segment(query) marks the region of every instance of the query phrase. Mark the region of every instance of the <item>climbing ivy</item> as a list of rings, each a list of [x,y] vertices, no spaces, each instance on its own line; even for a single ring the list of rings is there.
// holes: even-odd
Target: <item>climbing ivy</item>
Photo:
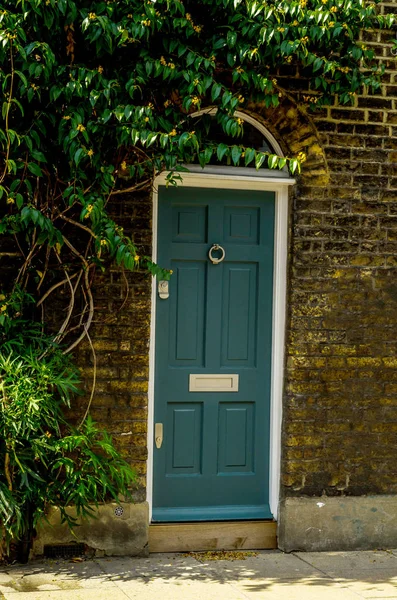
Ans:
[[[390,27],[394,16],[377,14],[377,1],[355,0],[203,0],[199,2],[172,0],[78,0],[3,0],[0,15],[0,80],[3,96],[2,109],[0,194],[8,209],[0,221],[0,233],[14,234],[25,243],[30,265],[44,260],[40,249],[47,247],[60,258],[65,255],[65,245],[86,270],[93,262],[100,264],[107,255],[127,269],[148,268],[153,274],[169,275],[140,254],[134,244],[108,214],[108,202],[127,190],[132,191],[149,186],[158,171],[170,170],[169,180],[175,183],[175,172],[185,163],[197,161],[203,166],[215,158],[230,164],[260,167],[299,169],[304,155],[284,158],[241,145],[244,123],[235,113],[253,99],[275,108],[285,93],[276,73],[287,64],[295,63],[312,88],[310,104],[324,105],[337,96],[340,103],[347,103],[365,86],[376,90],[381,72],[371,49],[358,41],[361,28]],[[191,115],[210,106],[217,107],[216,122],[232,141],[229,145],[211,140],[205,120]],[[90,252],[81,253],[66,236],[72,226],[83,231],[89,242]],[[19,280],[29,271],[24,264]],[[38,271],[45,273],[43,261]]]

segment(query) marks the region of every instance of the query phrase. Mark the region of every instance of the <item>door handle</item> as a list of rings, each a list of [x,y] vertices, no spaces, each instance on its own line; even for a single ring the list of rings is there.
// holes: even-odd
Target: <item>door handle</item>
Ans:
[[[161,423],[156,423],[155,426],[155,442],[157,449],[160,449],[162,445],[163,439],[163,424]]]

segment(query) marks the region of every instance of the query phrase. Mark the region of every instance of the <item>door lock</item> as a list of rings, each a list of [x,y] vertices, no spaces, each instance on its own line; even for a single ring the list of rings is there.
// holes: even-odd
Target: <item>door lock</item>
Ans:
[[[162,445],[163,439],[163,424],[161,423],[156,423],[155,426],[155,442],[157,449],[160,449]]]
[[[158,283],[158,293],[160,298],[163,299],[168,299],[169,297],[169,282],[166,280],[160,280]]]

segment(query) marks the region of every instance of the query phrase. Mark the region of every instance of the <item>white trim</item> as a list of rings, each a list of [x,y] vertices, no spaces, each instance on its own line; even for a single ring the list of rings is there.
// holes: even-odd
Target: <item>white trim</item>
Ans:
[[[207,165],[203,168],[197,164],[190,164],[185,166],[190,173],[217,175],[221,175],[229,177],[236,176],[239,178],[244,177],[248,177],[251,179],[257,179],[263,181],[274,181],[274,179],[285,182],[287,184],[294,183],[294,180],[283,170],[262,168],[258,170],[249,167],[212,165]]]
[[[148,424],[147,441],[148,447],[147,470],[147,483],[146,487],[147,491],[147,500],[149,507],[149,523],[151,522],[152,516],[153,480],[153,463],[154,441],[154,383],[155,361],[155,346],[156,324],[156,304],[157,282],[155,277],[152,278],[151,301],[150,338],[149,355],[149,373],[148,396]],[[158,195],[157,186],[155,186],[153,193],[152,224],[152,258],[155,263],[157,260],[158,220]]]
[[[262,134],[269,143],[270,145],[279,156],[284,156],[281,148],[279,144],[272,134],[266,129],[266,127],[259,122],[254,118],[248,114],[237,110],[234,113],[234,117],[243,119],[246,122],[250,124],[262,133]],[[218,110],[215,106],[211,108],[206,108],[191,114],[189,118],[194,118],[206,114],[211,115],[215,115]]]
[[[272,347],[271,392],[270,431],[270,453],[269,457],[270,465],[269,499],[270,507],[273,517],[277,519],[278,512],[280,485],[281,451],[281,439],[284,369],[286,309],[288,239],[288,189],[284,187],[276,191],[275,229],[274,252],[273,306]]]
[[[270,473],[269,492],[270,510],[277,520],[279,498],[280,478],[281,436],[282,404],[286,301],[288,210],[288,186],[294,183],[294,180],[282,181],[275,179],[270,183],[266,177],[261,179],[221,175],[212,176],[204,174],[184,173],[182,185],[189,187],[260,190],[275,191],[275,235],[274,258],[273,307],[271,388],[270,456]],[[152,514],[153,462],[154,441],[153,437],[154,421],[154,378],[155,356],[155,325],[156,283],[153,279],[152,291],[151,329],[149,361],[148,438],[147,498],[149,505],[149,521]],[[153,260],[157,261],[158,207],[158,186],[166,184],[165,175],[161,175],[156,179],[153,195]]]
[[[227,168],[223,168],[223,173],[218,174],[210,172],[205,168],[201,169],[201,173],[197,173],[192,170],[188,173],[184,172],[180,173],[184,184],[188,183],[190,187],[215,188],[226,188],[275,191],[280,186],[286,187],[294,185],[295,181],[292,177],[253,176],[247,175],[236,176],[233,172],[227,175]],[[167,173],[162,173],[155,179],[154,188],[156,191],[157,185],[167,185]]]

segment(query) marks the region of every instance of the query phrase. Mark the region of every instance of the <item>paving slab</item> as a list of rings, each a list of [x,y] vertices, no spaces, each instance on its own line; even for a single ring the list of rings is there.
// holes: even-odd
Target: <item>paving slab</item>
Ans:
[[[61,578],[75,578],[76,580],[80,578],[89,578],[103,576],[103,571],[97,562],[93,560],[84,560],[77,562],[70,560],[61,560],[45,559],[47,560],[34,561],[26,565],[14,565],[5,567],[0,570],[0,573],[7,573],[15,578],[37,575],[53,574],[55,573]]]
[[[294,554],[284,554],[279,551],[259,552],[257,556],[249,557],[244,560],[230,562],[226,560],[208,562],[204,563],[206,567],[215,571],[223,579],[236,580],[251,579],[258,579],[264,581],[268,579],[275,580],[279,578],[283,580],[288,579],[298,579],[310,577],[323,578],[328,576],[318,571],[318,569]]]
[[[340,585],[356,593],[360,598],[369,599],[390,599],[396,600],[397,596],[397,577],[395,582],[390,581],[386,582],[382,580],[351,581],[347,582],[339,581]]]
[[[218,576],[215,570],[187,555],[169,554],[171,555],[159,554],[146,559],[134,559],[134,558],[119,560],[115,569],[113,565],[114,560],[98,559],[98,563],[104,571],[110,575],[112,581],[132,599],[157,600],[176,600],[189,598],[189,600],[201,600],[205,598],[215,598],[219,600],[246,600],[240,591],[231,587],[223,576]]]
[[[203,565],[194,558],[185,554],[157,554],[147,558],[140,558],[126,557],[117,559],[109,558],[96,559],[96,563],[104,573],[121,577],[144,577],[148,574],[154,573],[158,576],[164,575],[169,576],[174,573],[177,577],[187,573],[195,572],[199,575],[203,570]]]
[[[182,582],[156,579],[145,584],[139,581],[135,582],[120,582],[119,589],[123,591],[130,600],[202,600],[206,599],[217,600],[246,600],[246,595],[241,591],[226,583],[213,582],[210,577],[208,581],[186,580]]]
[[[221,600],[378,600],[397,600],[397,555],[397,551],[354,552],[298,553],[284,554],[279,551],[263,551],[242,560],[220,560],[199,562],[194,555],[172,554],[162,554],[152,555],[148,558],[108,558],[89,560],[76,563],[65,560],[48,560],[33,562],[25,566],[11,566],[0,569],[0,599],[5,600]]]
[[[86,600],[128,600],[128,596],[122,591],[115,588],[111,592],[103,590],[74,590],[40,591],[28,592],[6,593],[2,596],[3,600]]]
[[[94,588],[104,588],[115,587],[110,578],[101,568],[98,564],[93,561],[85,561],[81,563],[75,563],[68,561],[51,561],[49,560],[25,566],[26,567],[16,566],[8,567],[6,572],[0,572],[0,592],[4,593],[26,593],[62,590],[66,590]]]
[[[298,552],[294,554],[317,569],[329,575],[337,575],[342,576],[355,577],[357,573],[367,572],[388,571],[392,574],[397,574],[397,556],[391,551],[382,551],[376,550],[374,551],[331,552],[312,553],[310,552]]]
[[[252,587],[243,587],[242,591],[246,600],[360,600],[361,597],[348,589],[342,588],[334,584],[324,585],[324,581],[321,585],[313,584],[304,581],[297,583],[293,582],[289,579],[284,582],[280,581],[270,585],[266,590],[262,590],[258,585],[253,584]]]
[[[297,553],[297,556],[330,577],[342,587],[356,593],[359,597],[367,599],[383,598],[397,600],[397,553],[393,551],[358,551],[356,552]]]

